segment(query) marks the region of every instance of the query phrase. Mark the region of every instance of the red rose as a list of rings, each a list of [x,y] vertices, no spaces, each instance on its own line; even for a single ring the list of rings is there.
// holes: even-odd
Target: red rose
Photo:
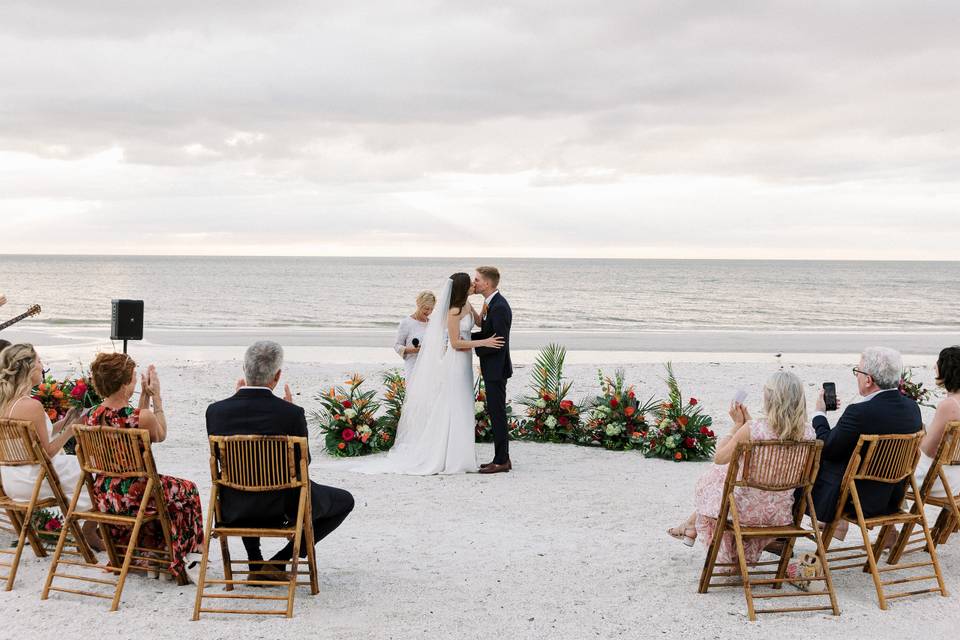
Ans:
[[[715,436],[715,433],[711,430],[709,430],[707,435],[712,438],[713,437]]]
[[[635,397],[635,393],[633,390],[629,390],[627,395],[628,395],[629,398],[634,399]]]
[[[351,408],[353,403],[349,400],[345,400],[342,402],[342,406],[346,409]]]
[[[689,404],[690,406],[694,406],[698,404],[698,400],[696,398],[692,398],[692,396],[689,400]]]
[[[564,410],[568,410],[572,408],[573,406],[573,402],[569,400],[565,400],[560,403],[560,408]]]
[[[542,399],[545,401],[549,401],[553,398],[551,398],[551,394],[546,392],[542,394]]]
[[[71,392],[71,396],[75,399],[80,399],[86,394],[87,390],[87,386],[81,381],[76,384],[73,388]]]
[[[345,442],[349,442],[349,441],[353,440],[356,434],[352,429],[344,429],[342,433],[342,437]]]
[[[569,423],[569,422],[568,418],[561,416],[558,420],[559,424],[564,427],[566,427]]]
[[[44,529],[47,531],[56,531],[61,529],[61,523],[55,518],[50,518],[44,525]]]
[[[700,433],[703,435],[710,435],[710,430],[705,426],[700,428]]]
[[[609,402],[609,403],[612,408],[617,408],[619,405],[619,400],[616,396],[612,396]]]
[[[691,449],[695,447],[696,442],[693,437],[688,437],[684,439],[684,446],[689,449]]]

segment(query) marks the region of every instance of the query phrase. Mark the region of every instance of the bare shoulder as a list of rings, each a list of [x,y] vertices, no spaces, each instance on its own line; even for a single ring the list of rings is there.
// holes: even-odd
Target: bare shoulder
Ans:
[[[16,402],[14,409],[10,413],[10,419],[29,420],[33,420],[37,418],[41,419],[45,414],[42,404],[37,400],[31,397],[27,397]]]
[[[951,396],[944,397],[938,404],[936,411],[947,419],[952,420],[956,420],[960,419],[960,403]]]

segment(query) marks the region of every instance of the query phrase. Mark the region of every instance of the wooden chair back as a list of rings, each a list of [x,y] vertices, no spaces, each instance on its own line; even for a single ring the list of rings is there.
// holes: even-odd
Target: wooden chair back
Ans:
[[[947,424],[935,459],[942,461],[942,465],[960,465],[960,421],[955,421]]]
[[[728,471],[732,486],[746,487],[766,491],[782,491],[812,487],[819,467],[820,454],[823,444],[821,440],[810,441],[752,441],[739,443]]]
[[[308,443],[306,438],[288,436],[234,435],[230,436],[210,436],[211,462],[211,479],[216,485],[242,491],[258,492],[300,488],[309,482],[306,465]]]
[[[122,478],[153,477],[157,476],[150,449],[150,439],[148,431],[144,429],[121,428],[78,425],[74,425],[77,443],[76,456],[81,467],[86,473]]]
[[[854,480],[864,480],[892,484],[900,483],[913,474],[920,455],[920,443],[924,435],[921,431],[913,434],[861,435],[858,446],[859,459],[851,477]]]
[[[0,419],[0,466],[41,465],[41,459],[34,445],[35,436],[32,423],[28,421],[5,419]]]

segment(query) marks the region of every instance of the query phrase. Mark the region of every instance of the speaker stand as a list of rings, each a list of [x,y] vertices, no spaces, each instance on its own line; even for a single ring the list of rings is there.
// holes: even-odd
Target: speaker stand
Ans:
[[[127,350],[128,342],[125,338],[123,341],[123,353],[126,354],[127,354]]]

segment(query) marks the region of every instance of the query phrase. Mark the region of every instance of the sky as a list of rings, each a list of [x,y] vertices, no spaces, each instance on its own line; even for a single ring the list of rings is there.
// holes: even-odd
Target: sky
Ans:
[[[0,21],[0,253],[57,253],[554,257],[864,259],[959,259],[960,255],[960,3],[871,0],[719,2],[643,1],[388,2],[132,0],[5,0]]]

